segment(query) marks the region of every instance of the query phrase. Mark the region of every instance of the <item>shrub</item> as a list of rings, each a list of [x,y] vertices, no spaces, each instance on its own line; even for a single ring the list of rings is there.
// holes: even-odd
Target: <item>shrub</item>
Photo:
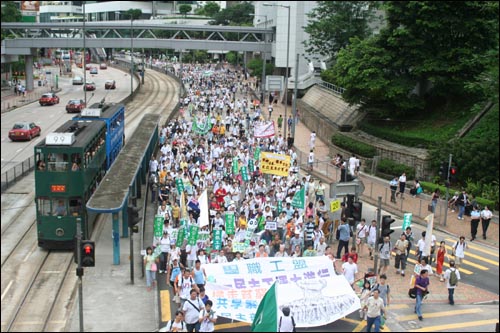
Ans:
[[[376,154],[376,149],[372,146],[343,135],[339,133],[332,136],[332,143],[337,146],[358,155],[369,158],[373,158]]]
[[[401,175],[404,171],[406,173],[407,181],[408,185],[410,180],[414,179],[415,175],[415,171],[414,168],[401,164],[400,164],[388,159],[381,159],[378,164],[377,169],[377,171],[379,171],[385,174],[396,176],[397,176]]]

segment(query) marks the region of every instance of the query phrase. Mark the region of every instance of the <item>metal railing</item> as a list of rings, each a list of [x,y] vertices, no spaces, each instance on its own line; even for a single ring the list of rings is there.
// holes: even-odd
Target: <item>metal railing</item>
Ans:
[[[35,160],[34,156],[30,156],[30,157],[23,161],[6,171],[2,173],[1,178],[1,191],[2,193],[31,171],[33,171],[35,166]]]
[[[340,87],[330,83],[323,81],[321,81],[317,83],[317,84],[322,87],[329,90],[334,93],[338,95],[342,95],[344,93],[345,89],[345,88]]]

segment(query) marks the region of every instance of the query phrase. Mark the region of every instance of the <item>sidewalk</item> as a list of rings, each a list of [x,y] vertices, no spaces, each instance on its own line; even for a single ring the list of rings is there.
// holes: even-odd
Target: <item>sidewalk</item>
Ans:
[[[391,287],[392,303],[412,303],[416,301],[408,297],[410,278],[414,265],[408,263],[406,278],[396,274],[392,264],[387,272],[388,282]],[[498,301],[498,295],[466,284],[462,282],[455,295],[456,304],[468,304],[479,302]],[[457,213],[448,212],[447,226],[435,225],[435,229],[448,233],[455,236],[464,235],[468,241],[470,237],[470,217],[466,217],[462,220],[457,220]],[[294,145],[299,155],[307,156],[309,149],[310,130],[299,121],[295,128],[295,138]],[[387,188],[386,181],[375,177],[363,174],[361,178],[365,184],[365,189],[362,199],[378,193],[383,196]],[[438,277],[431,277],[431,293],[426,302],[447,304],[448,292],[445,283],[439,282]],[[489,227],[487,240],[478,239],[473,241],[498,248],[499,240],[499,231],[498,224],[492,222]],[[315,144],[315,158],[323,161],[329,159],[329,147],[317,137]],[[339,180],[331,168],[315,168],[312,173],[315,177],[333,181]],[[358,261],[358,268],[360,276],[373,267],[373,261],[369,259],[366,249]],[[280,114],[284,117],[284,105],[279,103],[273,106],[272,120],[276,121]],[[405,211],[408,206],[413,205],[415,209],[420,205],[419,198],[414,198],[408,194],[404,200]],[[402,216],[403,212],[395,206],[389,211]],[[337,240],[331,244],[335,253],[337,248]],[[287,117],[292,113],[291,106],[287,108]],[[303,161],[300,168],[305,171],[306,165]],[[263,115],[267,115],[267,100]],[[367,186],[368,182],[374,185]],[[370,202],[371,205],[377,202]],[[382,208],[386,210],[387,206]]]
[[[404,200],[399,200],[396,205],[390,203],[388,181],[368,174],[362,173],[360,178],[366,186],[361,199],[373,205],[377,204],[377,196],[383,196],[383,209],[397,215],[402,216],[404,212],[413,212],[413,221],[425,225],[423,218],[417,218],[427,216],[427,204],[430,203],[430,196],[424,194],[419,197],[412,197],[407,191]],[[318,178],[322,178],[324,183],[337,182],[340,176],[340,171],[327,161],[331,160],[331,156],[329,156],[329,148],[326,143],[316,138],[314,153],[315,159],[320,160],[319,167],[315,164],[312,174]],[[434,226],[436,230],[440,230],[456,237],[463,235],[469,241],[471,236],[470,227],[470,216],[464,216],[464,220],[457,220],[457,212],[448,211],[446,227],[442,223],[445,206],[444,199],[441,203],[442,208],[440,212],[436,211],[436,217]],[[297,150],[297,154],[301,157],[301,169],[305,171],[307,167],[306,158],[310,150],[309,145],[311,130],[305,127],[303,123],[299,121],[295,128],[295,136],[294,145]],[[475,242],[498,248],[500,243],[499,238],[499,224],[493,221],[489,225],[487,233],[487,240],[482,239],[482,230],[480,225],[478,229],[478,236],[474,242]],[[279,103],[273,106],[274,110],[272,114],[272,119],[276,122],[280,114],[285,118],[283,104]],[[288,106],[287,117],[292,114],[292,108]],[[263,113],[267,118],[267,100]],[[286,122],[285,120],[282,125],[285,126]]]

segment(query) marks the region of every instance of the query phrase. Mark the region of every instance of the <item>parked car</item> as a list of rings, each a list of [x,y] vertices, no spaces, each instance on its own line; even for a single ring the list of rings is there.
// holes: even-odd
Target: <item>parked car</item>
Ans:
[[[59,97],[54,94],[56,93],[52,93],[48,92],[50,93],[44,93],[39,100],[39,102],[41,106],[48,105],[52,105],[57,104],[60,102]]]
[[[98,70],[97,67],[93,67],[91,68],[89,73],[92,74],[98,74]]]
[[[66,106],[66,111],[69,113],[77,112],[81,112],[82,109],[85,108],[86,104],[85,104],[84,100],[78,99],[72,99],[70,100],[69,100]]]
[[[75,85],[83,85],[83,81],[84,82],[82,77],[80,76],[75,76],[72,81],[72,84]]]
[[[19,140],[31,140],[34,136],[39,136],[41,132],[41,128],[33,122],[16,122],[8,134],[10,140],[14,141]]]
[[[86,65],[85,69],[88,70],[90,70],[92,68],[91,64],[86,64]]]
[[[96,86],[94,82],[92,81],[86,81],[86,84],[84,86],[84,90],[87,91],[91,91],[96,90]]]
[[[105,63],[101,63],[100,65],[100,69],[107,69],[107,64]]]
[[[106,90],[111,89],[115,89],[116,87],[116,85],[115,80],[106,80],[105,83],[105,88]]]

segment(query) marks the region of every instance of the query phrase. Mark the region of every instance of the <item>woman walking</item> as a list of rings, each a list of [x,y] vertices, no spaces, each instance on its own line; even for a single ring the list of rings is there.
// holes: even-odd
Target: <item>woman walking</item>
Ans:
[[[444,264],[445,255],[447,255],[447,251],[445,245],[445,241],[440,241],[440,246],[437,253],[436,262],[436,273],[439,277],[441,282],[444,282],[443,263]]]
[[[151,247],[148,247],[146,251],[146,255],[144,257],[144,263],[146,272],[146,276],[147,290],[151,292],[151,286],[157,285],[156,284],[156,273],[157,267],[156,262],[156,258],[153,254],[153,251]]]

